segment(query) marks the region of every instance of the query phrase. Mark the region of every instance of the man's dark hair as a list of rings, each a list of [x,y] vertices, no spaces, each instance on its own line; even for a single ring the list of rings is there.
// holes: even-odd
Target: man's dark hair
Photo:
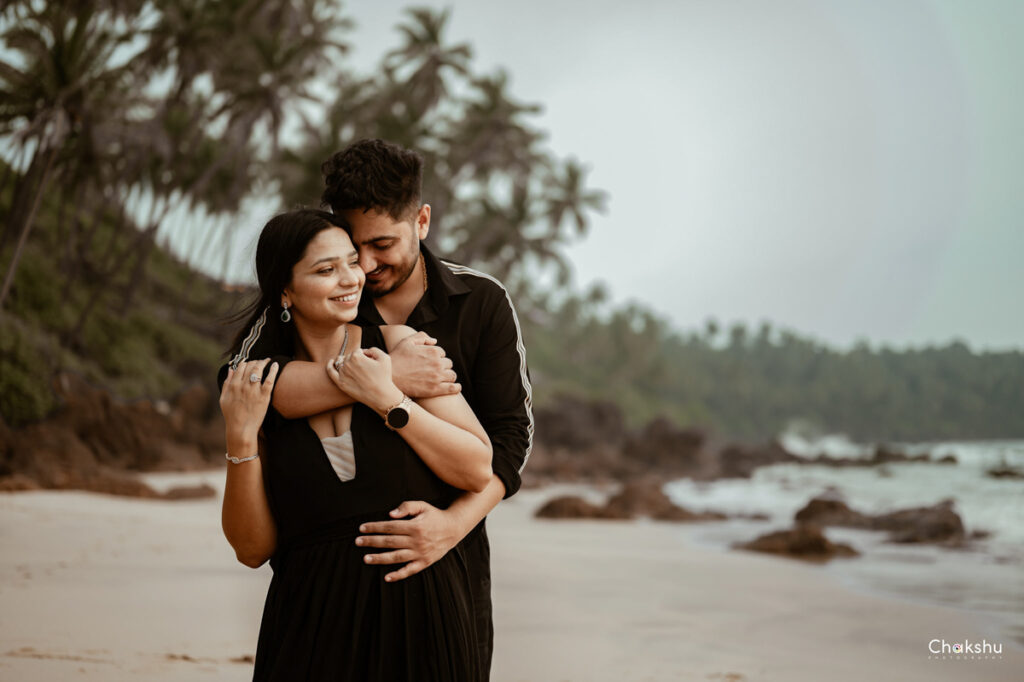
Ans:
[[[322,204],[330,207],[336,213],[351,209],[371,210],[387,213],[393,220],[400,221],[419,208],[422,181],[423,159],[418,153],[379,139],[359,141],[334,154],[323,163],[321,168],[325,181]]]

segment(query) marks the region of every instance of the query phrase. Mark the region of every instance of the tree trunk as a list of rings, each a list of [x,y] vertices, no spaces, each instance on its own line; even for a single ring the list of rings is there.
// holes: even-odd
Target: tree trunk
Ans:
[[[137,252],[137,257],[128,286],[125,288],[120,307],[120,314],[124,315],[130,307],[135,294],[143,285],[148,259],[155,243],[155,233],[159,222],[150,225],[145,231],[140,234],[139,242],[131,250]]]
[[[20,231],[19,238],[5,276],[0,294],[0,309],[2,309],[13,283],[15,275],[40,203],[41,197],[46,188],[57,151],[55,146],[45,151],[37,150],[23,180],[12,199],[12,204],[8,219],[9,230]]]

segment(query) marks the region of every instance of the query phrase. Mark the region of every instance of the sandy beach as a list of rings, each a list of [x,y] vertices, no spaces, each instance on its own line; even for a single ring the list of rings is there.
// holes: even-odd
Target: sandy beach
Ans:
[[[687,544],[681,527],[657,522],[537,521],[531,513],[552,490],[531,490],[505,501],[490,517],[496,638],[492,679],[496,682],[623,680],[809,680],[1019,680],[1024,678],[1024,650],[980,615],[855,592],[812,565],[737,551],[725,552]],[[238,564],[219,530],[219,499],[170,502],[121,498],[78,492],[27,492],[0,495],[0,680],[248,680],[270,568],[253,571]],[[1002,656],[931,655],[927,644],[932,640],[1002,643]]]

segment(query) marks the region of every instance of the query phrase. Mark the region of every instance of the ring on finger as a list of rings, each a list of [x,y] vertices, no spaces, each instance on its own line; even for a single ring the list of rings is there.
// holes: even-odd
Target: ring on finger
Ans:
[[[260,375],[255,372],[254,372],[250,374],[249,379],[250,383],[258,383],[260,380]]]

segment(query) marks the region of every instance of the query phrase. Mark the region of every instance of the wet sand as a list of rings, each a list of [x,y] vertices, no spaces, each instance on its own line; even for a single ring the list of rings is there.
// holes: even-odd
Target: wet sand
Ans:
[[[1024,678],[1024,649],[1004,638],[984,616],[853,592],[814,566],[742,552],[721,552],[687,543],[681,527],[651,522],[539,521],[531,513],[550,491],[526,491],[502,503],[488,521],[492,547],[496,640],[492,679],[496,682],[626,680],[1018,680]],[[271,574],[268,566],[254,571],[238,564],[219,530],[219,499],[171,502],[118,498],[78,492],[32,492],[0,495],[0,680],[248,680],[265,592]],[[1002,658],[936,657],[927,652],[929,640],[1002,643]]]

